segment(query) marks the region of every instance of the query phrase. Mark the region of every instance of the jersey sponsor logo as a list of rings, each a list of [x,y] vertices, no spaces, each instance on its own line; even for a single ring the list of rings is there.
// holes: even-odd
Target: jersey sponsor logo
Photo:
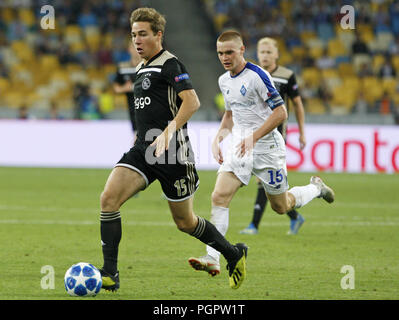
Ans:
[[[149,97],[142,97],[140,98],[136,98],[134,102],[135,104],[135,109],[142,109],[146,106],[151,104],[151,98]]]
[[[181,74],[177,76],[174,78],[175,82],[180,82],[180,81],[189,79],[189,75],[186,73],[182,74]]]
[[[151,82],[149,78],[144,78],[142,82],[142,89],[144,90],[148,90],[150,88],[151,84]]]
[[[244,97],[246,93],[247,91],[247,90],[243,84],[240,90],[240,92]]]

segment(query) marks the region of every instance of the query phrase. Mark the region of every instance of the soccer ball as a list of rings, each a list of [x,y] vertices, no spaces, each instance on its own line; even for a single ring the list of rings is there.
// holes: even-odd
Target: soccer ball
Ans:
[[[102,286],[102,278],[99,270],[91,264],[83,262],[78,263],[73,265],[66,271],[64,279],[65,288],[68,294],[72,296],[95,296],[100,290]]]

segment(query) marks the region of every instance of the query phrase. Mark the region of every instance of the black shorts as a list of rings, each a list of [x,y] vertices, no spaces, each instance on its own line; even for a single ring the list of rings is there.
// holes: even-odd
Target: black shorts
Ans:
[[[171,201],[182,201],[191,197],[199,187],[199,178],[193,161],[176,161],[176,155],[166,152],[160,157],[158,162],[154,162],[155,157],[152,156],[155,148],[140,144],[136,144],[127,152],[126,152],[115,166],[116,167],[120,166],[129,168],[139,173],[144,179],[146,183],[146,187],[150,185],[155,179],[159,180],[163,191],[167,199]]]

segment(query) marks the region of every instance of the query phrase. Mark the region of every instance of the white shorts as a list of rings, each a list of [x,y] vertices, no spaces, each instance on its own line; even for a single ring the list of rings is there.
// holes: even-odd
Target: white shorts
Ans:
[[[224,158],[224,161],[217,173],[224,172],[233,172],[238,179],[245,185],[249,185],[248,184],[252,175],[257,176],[261,181],[266,193],[271,194],[279,194],[283,193],[289,189],[287,177],[286,157],[285,146],[281,145],[271,152],[260,154],[253,154],[240,158],[235,154],[236,152],[235,148],[229,148]]]

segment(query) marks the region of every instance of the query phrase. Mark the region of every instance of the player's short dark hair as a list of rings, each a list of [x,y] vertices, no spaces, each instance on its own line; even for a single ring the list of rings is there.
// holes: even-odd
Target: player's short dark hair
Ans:
[[[235,30],[226,30],[228,31],[224,31],[217,39],[217,42],[223,42],[233,40],[239,40],[243,43],[244,42],[243,39],[242,35],[237,31]]]
[[[161,31],[163,35],[165,30],[166,21],[165,17],[156,10],[153,8],[142,7],[144,8],[139,8],[133,11],[130,17],[130,23],[132,26],[134,22],[149,22],[154,35],[160,31]]]

